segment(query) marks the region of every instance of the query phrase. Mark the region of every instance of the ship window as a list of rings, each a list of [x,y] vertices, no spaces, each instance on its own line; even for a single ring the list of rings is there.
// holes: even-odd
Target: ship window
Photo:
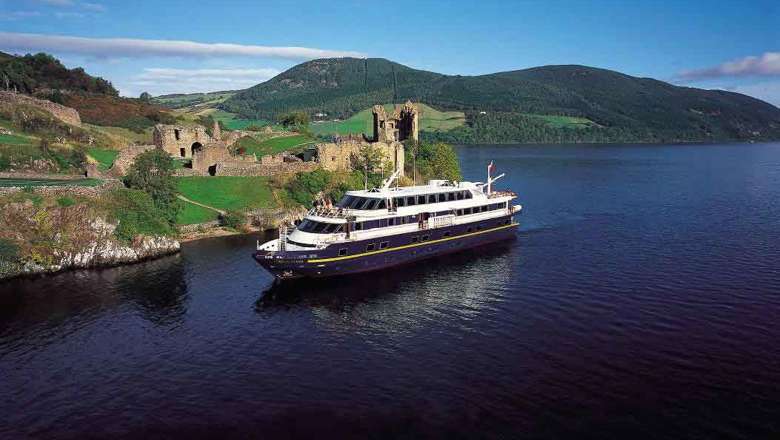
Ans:
[[[446,231],[445,233],[444,231],[443,237],[447,237],[451,236],[451,232],[450,231]]]
[[[473,228],[472,230],[472,227],[468,227],[467,230],[468,233],[472,232]]]
[[[388,220],[386,219],[380,219],[379,222],[379,227],[387,227],[388,225]]]
[[[416,200],[414,196],[411,196],[406,198],[406,202],[407,206],[412,206],[416,204]]]
[[[423,195],[419,195],[417,198],[417,203],[418,205],[422,205],[426,203],[426,197]]]
[[[463,214],[463,209],[458,209],[457,211],[457,215],[460,216],[464,215]]]
[[[429,238],[429,235],[423,235],[422,237],[422,241],[426,241],[429,240],[430,236]]]
[[[484,204],[481,208],[481,212],[487,212],[488,208],[487,210],[488,207],[485,205]]]
[[[464,198],[464,194],[461,190],[461,192],[456,193],[457,199],[458,200],[463,200]]]
[[[318,246],[315,244],[311,244],[298,242],[291,240],[288,237],[287,242],[288,243],[292,244],[300,247],[315,248]]]
[[[356,222],[355,225],[354,229],[357,231],[362,230],[363,228],[363,222]]]
[[[387,221],[388,226],[394,226],[395,224],[395,218],[389,218]]]
[[[465,198],[467,199],[471,199],[472,197],[472,193],[470,191],[466,191],[465,194]]]
[[[338,256],[343,256],[347,255],[348,251],[348,249],[346,248],[340,248],[338,254],[340,255]]]
[[[349,206],[352,202],[354,198],[355,197],[350,196],[346,196],[341,199],[341,201],[336,205],[339,207],[344,208],[349,207]]]
[[[401,207],[402,207],[406,206],[405,199],[406,198],[400,197],[396,198],[395,197],[396,205],[396,206]]]
[[[377,205],[378,201],[377,199],[370,199],[370,200],[364,209],[372,210],[375,209],[376,205]]]
[[[455,193],[450,192],[450,193],[447,194],[447,200],[450,201],[454,201],[455,199]]]
[[[388,247],[389,243],[386,241],[382,242],[380,242],[380,249],[386,249]]]
[[[412,236],[411,238],[411,242],[414,243],[418,242],[418,238],[420,237],[416,236]]]
[[[432,194],[428,195],[428,203],[435,203],[437,202],[435,194]]]
[[[371,243],[366,246],[366,252],[369,252],[374,251],[375,247],[375,244],[373,243]]]
[[[472,212],[472,208],[465,208],[464,211],[464,215],[470,215]]]
[[[384,199],[380,200],[376,208],[379,209],[385,209],[386,207],[386,201],[387,200]]]
[[[439,194],[438,195],[438,202],[445,202],[446,200],[446,195],[445,193],[441,193]]]

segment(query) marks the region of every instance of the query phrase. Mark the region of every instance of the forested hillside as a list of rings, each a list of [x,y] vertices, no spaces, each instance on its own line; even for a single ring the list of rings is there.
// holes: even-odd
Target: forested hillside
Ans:
[[[478,76],[455,76],[417,70],[383,59],[340,58],[315,60],[298,65],[268,81],[235,94],[220,106],[226,110],[251,118],[273,119],[280,114],[293,110],[327,113],[329,118],[345,118],[374,104],[410,100],[425,103],[442,110],[461,110],[467,114],[467,125],[448,132],[427,132],[425,137],[459,142],[539,142],[628,141],[653,142],[718,140],[780,139],[780,109],[760,100],[736,93],[675,86],[658,80],[634,77],[609,70],[573,65],[550,66]],[[559,126],[535,115],[576,117],[590,120],[592,124],[571,127]]]

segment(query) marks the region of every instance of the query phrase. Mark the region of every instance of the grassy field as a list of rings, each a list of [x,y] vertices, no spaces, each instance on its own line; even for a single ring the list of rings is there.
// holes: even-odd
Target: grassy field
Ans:
[[[0,178],[0,187],[5,187],[18,186],[23,187],[27,186],[31,187],[44,186],[98,186],[103,180],[90,178],[88,179],[77,179],[73,180],[57,179],[20,179]]]
[[[97,148],[92,148],[87,151],[88,155],[94,159],[98,162],[98,168],[102,171],[107,171],[112,165],[119,153],[118,151],[114,150],[101,149]]]
[[[586,118],[566,116],[530,114],[523,114],[527,116],[540,119],[544,121],[549,125],[555,128],[586,128],[595,124],[594,122]]]
[[[210,113],[209,113],[215,120],[220,121],[229,129],[234,130],[242,130],[251,125],[262,126],[273,125],[270,121],[258,119],[241,119],[237,118],[237,115],[221,110],[216,110]]]
[[[371,109],[366,109],[343,121],[332,121],[316,122],[311,124],[311,129],[314,133],[323,135],[334,134],[364,133],[369,134],[373,133],[372,121],[372,114]],[[452,111],[446,112],[437,110],[424,104],[418,104],[421,113],[420,118],[420,130],[432,131],[437,130],[445,131],[465,124],[465,116],[463,112]],[[393,111],[394,105],[385,105],[385,109],[389,112]]]
[[[34,140],[28,137],[16,135],[17,134],[0,134],[0,144],[11,145],[29,145],[33,144]]]
[[[264,177],[245,177],[223,176],[219,177],[201,176],[176,178],[178,189],[182,196],[205,205],[224,210],[238,210],[248,208],[266,208],[275,206],[273,195],[268,183],[268,179]]]
[[[125,147],[130,141],[139,144],[152,144],[152,134],[153,128],[149,127],[145,129],[140,133],[122,127],[106,126],[100,126],[89,124],[83,124],[85,128],[102,134],[108,138],[113,146],[118,147]]]
[[[244,137],[239,140],[237,145],[245,149],[246,154],[255,154],[259,157],[265,155],[278,153],[284,151],[295,149],[303,146],[314,141],[312,139],[304,135],[276,137],[262,141],[258,141],[251,137]]]
[[[177,218],[177,224],[184,225],[203,223],[215,220],[219,217],[217,212],[194,204],[179,200],[180,208]]]

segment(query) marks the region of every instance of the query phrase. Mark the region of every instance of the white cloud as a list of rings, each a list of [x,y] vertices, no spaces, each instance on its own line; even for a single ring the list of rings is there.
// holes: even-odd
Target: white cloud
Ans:
[[[698,69],[686,70],[679,73],[678,78],[682,80],[696,80],[726,77],[763,76],[780,76],[780,52],[767,52],[759,56],[750,56],[735,60],[729,61],[713,67]]]
[[[103,4],[86,2],[84,2],[80,4],[81,7],[87,10],[95,12],[105,12],[107,9]]]
[[[129,87],[120,87],[123,93],[129,95],[136,95],[143,91],[147,91],[155,95],[173,93],[183,93],[204,92],[222,90],[231,90],[247,88],[267,80],[280,73],[278,69],[268,68],[246,69],[188,69],[166,68],[146,68],[143,72],[137,75],[128,83]]]
[[[20,20],[33,17],[37,17],[41,15],[38,11],[15,11],[13,12],[0,12],[0,20],[4,20],[11,21]]]
[[[190,41],[133,39],[129,38],[93,38],[23,33],[0,32],[0,49],[26,51],[39,51],[71,53],[102,57],[141,57],[164,56],[197,57],[233,56],[252,57],[265,57],[301,60],[329,57],[343,57],[348,56],[363,57],[363,54],[356,52],[319,49],[315,48],[266,46],[223,43],[202,43]]]
[[[733,91],[758,98],[774,105],[780,108],[780,81],[769,81],[767,82],[760,82],[755,84],[741,85],[729,88],[729,90]]]
[[[80,19],[85,17],[85,14],[79,12],[75,12],[69,11],[67,12],[56,12],[55,11],[54,16],[59,19],[67,19],[71,18]]]
[[[71,6],[74,4],[73,0],[37,0],[37,2],[49,5],[56,6]]]

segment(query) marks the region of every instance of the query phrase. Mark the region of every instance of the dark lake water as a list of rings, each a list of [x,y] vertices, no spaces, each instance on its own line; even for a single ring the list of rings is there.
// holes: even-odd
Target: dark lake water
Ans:
[[[461,147],[459,153],[466,178],[483,180],[486,163],[495,159],[498,171],[510,174],[498,186],[516,190],[524,207],[516,242],[359,277],[300,284],[264,293],[272,279],[249,258],[257,237],[228,237],[185,244],[181,254],[146,263],[0,284],[0,438],[169,437],[364,437],[651,438],[780,438],[780,144],[748,145],[622,146],[503,146]]]

